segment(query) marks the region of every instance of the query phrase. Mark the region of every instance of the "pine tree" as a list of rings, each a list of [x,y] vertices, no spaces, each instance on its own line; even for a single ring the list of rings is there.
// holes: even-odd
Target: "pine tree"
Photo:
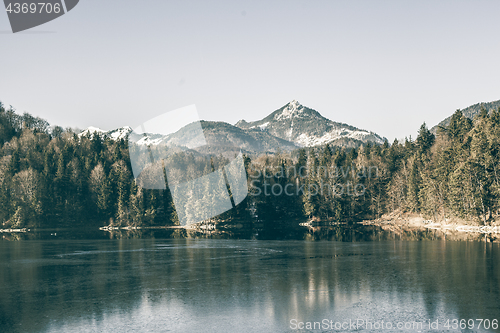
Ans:
[[[425,123],[425,121],[420,127],[416,141],[416,143],[420,153],[426,153],[431,147],[434,144],[435,140],[435,136],[428,129]]]

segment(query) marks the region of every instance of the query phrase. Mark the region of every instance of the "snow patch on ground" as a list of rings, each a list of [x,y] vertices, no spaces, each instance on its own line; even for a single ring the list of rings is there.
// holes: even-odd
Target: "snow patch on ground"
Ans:
[[[150,137],[146,136],[136,142],[136,144],[143,145],[148,145],[146,146],[153,145],[157,145],[161,143],[163,139],[164,138],[151,139]]]
[[[250,128],[248,129],[254,129],[258,127],[261,131],[263,131],[268,127],[269,123],[270,122],[267,122],[261,125],[248,127]]]
[[[292,140],[293,124],[292,122],[292,125],[289,130],[286,131],[286,134],[285,134],[288,139],[289,140],[291,141]]]
[[[259,125],[260,130],[262,131],[266,129],[269,124],[269,122],[267,122],[261,125]]]

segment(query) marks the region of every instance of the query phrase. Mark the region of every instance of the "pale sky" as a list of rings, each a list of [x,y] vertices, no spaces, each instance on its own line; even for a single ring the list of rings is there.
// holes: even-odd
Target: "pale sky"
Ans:
[[[83,128],[94,126],[109,130],[123,126],[133,127],[164,112],[195,104],[202,119],[225,121],[234,124],[240,119],[258,120],[294,99],[333,120],[375,132],[391,140],[415,134],[424,121],[431,127],[461,107],[500,99],[500,1],[313,1],[170,1],[162,0],[120,1],[82,0],[72,11],[53,21],[22,33],[11,34],[6,11],[0,11],[0,37],[2,48],[0,59],[0,101],[48,120],[51,124]]]

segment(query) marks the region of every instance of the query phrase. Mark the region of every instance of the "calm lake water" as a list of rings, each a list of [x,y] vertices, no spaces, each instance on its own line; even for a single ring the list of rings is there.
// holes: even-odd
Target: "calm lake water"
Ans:
[[[438,322],[440,331],[449,331],[443,325],[454,319],[500,319],[500,249],[498,243],[462,242],[437,240],[415,241],[393,240],[355,242],[286,240],[282,241],[253,240],[177,239],[109,239],[105,240],[46,240],[0,241],[0,332],[276,332],[371,331],[361,321],[394,326],[383,331],[403,331],[396,329],[397,323],[423,322],[423,328],[407,326],[406,332],[429,331],[429,322]],[[300,323],[326,321],[331,325],[354,321],[361,325],[357,329],[336,327],[298,330]],[[473,331],[488,331],[481,326],[475,321]]]

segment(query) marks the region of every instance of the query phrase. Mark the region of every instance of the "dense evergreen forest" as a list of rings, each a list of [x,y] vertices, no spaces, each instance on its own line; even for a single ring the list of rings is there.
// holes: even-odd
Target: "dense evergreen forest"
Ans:
[[[439,129],[435,137],[423,123],[415,140],[371,145],[348,149],[330,146],[300,149],[292,153],[263,154],[259,156],[245,155],[249,193],[246,199],[235,208],[214,219],[220,221],[259,221],[300,220],[357,221],[376,218],[391,212],[413,212],[434,220],[457,217],[473,223],[487,224],[494,220],[498,213],[500,200],[500,172],[498,168],[500,157],[500,109],[488,113],[485,109],[471,121],[457,109],[448,125]],[[46,121],[26,113],[22,116],[0,104],[0,220],[2,228],[37,227],[41,228],[94,226],[109,224],[117,226],[162,226],[179,224],[169,190],[148,190],[138,187],[132,175],[126,140],[114,140],[96,135],[80,137],[71,130],[49,125]],[[212,165],[223,165],[229,161],[221,156],[212,157]],[[193,159],[189,154],[185,154],[185,159]]]

